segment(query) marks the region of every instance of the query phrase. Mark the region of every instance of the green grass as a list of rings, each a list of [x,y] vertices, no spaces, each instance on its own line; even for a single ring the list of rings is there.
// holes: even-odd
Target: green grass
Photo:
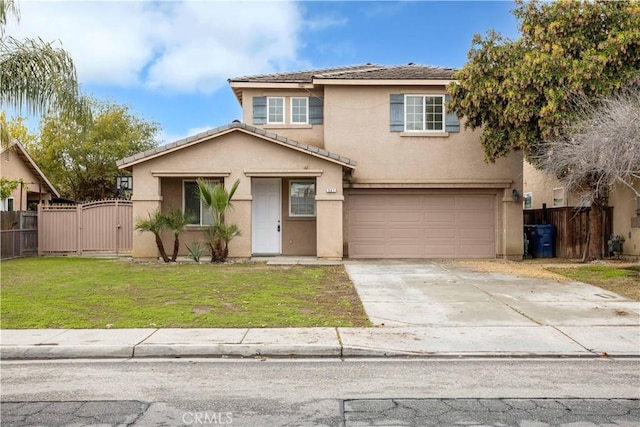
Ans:
[[[549,268],[549,270],[558,273],[575,280],[595,285],[635,300],[640,301],[640,267],[626,267],[626,268],[614,266],[581,266],[572,268]]]
[[[366,326],[370,325],[356,292],[342,266],[268,266],[264,264],[182,265],[142,264],[106,259],[52,257],[19,259],[3,262],[0,268],[2,282],[0,315],[1,327],[5,329],[44,328],[128,328],[167,327],[185,328],[200,327],[305,327]]]

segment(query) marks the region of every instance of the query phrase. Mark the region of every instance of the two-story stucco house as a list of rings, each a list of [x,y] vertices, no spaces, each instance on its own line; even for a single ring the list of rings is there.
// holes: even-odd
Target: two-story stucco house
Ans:
[[[230,184],[240,180],[227,221],[237,223],[243,234],[230,243],[230,257],[250,257],[256,255],[307,255],[330,259],[350,258],[520,258],[523,252],[522,233],[522,202],[516,196],[522,193],[522,156],[517,152],[492,164],[485,164],[478,132],[466,131],[454,113],[446,110],[447,86],[452,80],[454,69],[415,65],[387,66],[365,65],[233,78],[228,81],[242,107],[242,120],[118,161],[120,168],[132,171],[134,178],[134,216],[138,219],[158,209],[182,208],[195,214],[196,219],[182,239],[187,243],[201,238],[201,228],[211,221],[194,192],[195,180],[199,178]],[[133,257],[157,257],[153,235],[135,233]]]

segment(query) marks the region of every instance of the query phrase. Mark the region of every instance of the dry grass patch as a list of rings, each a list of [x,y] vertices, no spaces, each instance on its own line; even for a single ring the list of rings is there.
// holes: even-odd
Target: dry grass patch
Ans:
[[[107,259],[95,259],[52,257],[10,260],[1,264],[2,286],[1,327],[8,329],[39,328],[130,328],[165,327],[188,328],[305,327],[369,326],[370,324],[355,290],[342,266],[274,266],[253,263],[216,265],[210,264],[140,264]]]
[[[640,265],[613,261],[599,261],[589,264],[584,264],[576,260],[552,258],[544,259],[531,259],[520,261],[496,260],[467,260],[451,261],[452,264],[463,266],[473,271],[492,273],[511,274],[523,277],[537,278],[547,280],[564,281],[578,281],[600,287],[607,290],[640,302]]]

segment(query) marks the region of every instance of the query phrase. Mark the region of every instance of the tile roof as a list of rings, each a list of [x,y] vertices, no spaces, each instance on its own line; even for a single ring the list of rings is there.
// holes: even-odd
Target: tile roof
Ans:
[[[372,64],[364,64],[360,65],[281,73],[238,77],[229,79],[229,83],[238,82],[292,83],[312,83],[314,79],[330,79],[353,80],[359,79],[376,80],[426,80],[451,80],[457,70],[453,68],[418,65],[411,63],[406,65],[391,66]]]
[[[121,159],[116,162],[119,168],[125,168],[151,157],[156,157],[166,152],[173,151],[179,147],[199,142],[205,139],[211,138],[235,129],[242,130],[250,134],[267,138],[283,145],[306,152],[311,155],[322,158],[329,161],[340,163],[351,168],[355,167],[357,162],[343,156],[325,150],[315,146],[299,142],[253,126],[248,125],[241,122],[235,121],[232,123],[222,126],[185,138]]]

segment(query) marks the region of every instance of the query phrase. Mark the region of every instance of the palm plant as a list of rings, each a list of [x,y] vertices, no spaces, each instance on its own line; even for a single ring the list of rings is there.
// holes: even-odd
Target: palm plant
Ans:
[[[176,261],[179,249],[180,242],[179,241],[179,234],[185,229],[187,225],[191,223],[192,215],[183,211],[180,209],[171,209],[170,212],[162,217],[165,227],[173,233],[174,237],[174,245],[171,259],[172,263]]]
[[[70,55],[64,50],[39,38],[19,40],[5,35],[5,29],[9,15],[19,20],[19,9],[15,0],[0,0],[0,108],[20,111],[25,107],[28,114],[46,113],[50,108],[67,114],[90,114],[85,100],[80,96],[76,70]],[[0,123],[0,140],[2,147],[9,147],[10,139],[7,128]]]
[[[211,185],[203,180],[197,180],[198,190],[200,198],[211,212],[214,222],[205,232],[206,242],[211,251],[211,262],[224,262],[228,256],[228,244],[234,237],[240,235],[240,231],[236,224],[225,225],[224,213],[233,207],[231,201],[240,182],[239,179],[235,181],[230,190],[227,190],[222,184]]]
[[[137,231],[150,232],[154,234],[157,247],[160,254],[164,262],[168,263],[170,261],[167,255],[161,238],[161,234],[167,227],[166,217],[158,210],[153,214],[149,213],[149,219],[138,219],[135,224],[135,228]]]

